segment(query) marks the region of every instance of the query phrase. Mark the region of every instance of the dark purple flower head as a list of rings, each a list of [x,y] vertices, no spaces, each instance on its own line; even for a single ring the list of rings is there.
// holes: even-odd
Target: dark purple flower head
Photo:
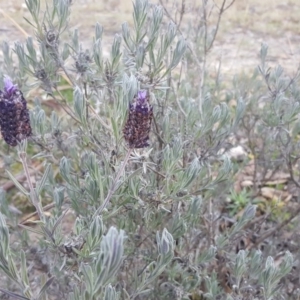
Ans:
[[[130,109],[136,110],[135,111],[135,112],[141,113],[144,115],[145,115],[149,114],[149,110],[153,108],[151,106],[149,103],[149,98],[147,95],[147,91],[140,91],[139,90],[138,95],[130,105]]]
[[[17,143],[31,135],[31,128],[30,123],[29,114],[26,101],[23,96],[22,92],[13,83],[9,77],[4,77],[4,89],[2,92],[0,89],[0,121],[1,133],[6,143],[11,146],[16,146]]]
[[[153,108],[149,102],[149,96],[147,91],[139,91],[138,94],[129,105],[129,112],[127,121],[123,130],[124,137],[130,148],[143,148],[149,146],[149,134],[151,126],[153,115]]]

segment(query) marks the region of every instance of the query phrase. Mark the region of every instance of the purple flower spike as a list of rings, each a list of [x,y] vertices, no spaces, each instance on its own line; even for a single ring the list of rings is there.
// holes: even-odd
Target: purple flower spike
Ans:
[[[2,92],[0,89],[0,121],[1,133],[6,143],[11,146],[16,146],[17,143],[31,135],[31,127],[30,123],[29,114],[26,101],[22,93],[7,75],[4,79],[4,89]]]
[[[124,138],[128,144],[129,148],[143,148],[149,146],[149,134],[151,126],[153,115],[153,108],[149,102],[149,94],[145,91],[139,91],[137,96],[133,100],[129,107],[129,112],[127,121],[123,130]]]
[[[142,102],[145,102],[147,99],[147,91],[143,90],[141,91],[139,91],[138,94],[138,100]]]
[[[7,76],[5,76],[4,79],[4,91],[8,97],[11,97],[13,93],[17,90],[17,86],[13,84],[13,83],[9,77]]]

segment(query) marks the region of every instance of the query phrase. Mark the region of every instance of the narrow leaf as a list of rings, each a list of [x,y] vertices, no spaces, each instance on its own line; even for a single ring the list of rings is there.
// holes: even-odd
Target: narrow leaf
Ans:
[[[43,232],[38,230],[35,230],[34,228],[21,224],[19,224],[17,225],[25,229],[26,230],[30,231],[39,235],[43,235]],[[33,222],[31,223],[35,224],[38,222]]]
[[[25,253],[22,249],[21,251],[21,274],[23,281],[24,282],[25,282],[28,287],[29,285],[29,281],[27,271],[26,260]]]
[[[39,183],[38,187],[37,188],[37,194],[39,195],[40,192],[43,188],[45,184],[49,174],[50,170],[51,164],[47,164],[45,171],[41,180]]]
[[[24,195],[29,196],[29,193],[17,180],[7,169],[6,171],[7,173],[10,178],[14,183],[16,186]]]
[[[4,289],[0,288],[0,291],[5,294],[13,298],[14,299],[21,299],[30,300],[29,298],[25,297],[9,291]]]
[[[48,280],[41,289],[38,295],[38,299],[40,299],[40,298],[46,291],[50,286],[55,278],[53,275],[49,280],[48,278]]]

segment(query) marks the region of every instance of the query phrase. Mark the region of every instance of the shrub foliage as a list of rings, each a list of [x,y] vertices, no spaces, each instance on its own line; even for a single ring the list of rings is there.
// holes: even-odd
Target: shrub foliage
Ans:
[[[221,81],[222,73],[214,78],[208,60],[222,17],[234,2],[224,0],[220,8],[205,0],[199,8],[200,23],[185,27],[173,17],[166,6],[150,4],[147,0],[136,0],[133,4],[133,26],[124,23],[112,43],[109,56],[104,55],[103,26],[95,24],[93,40],[89,48],[81,44],[78,29],[71,32],[67,24],[72,2],[68,0],[54,0],[42,9],[40,0],[25,0],[31,17],[27,20],[34,30],[35,36],[13,46],[4,43],[0,74],[7,81],[0,84],[1,130],[4,138],[1,142],[5,178],[15,184],[16,189],[3,188],[1,192],[0,239],[0,290],[7,299],[107,299],[287,299],[296,295],[297,287],[293,285],[293,249],[289,247],[283,250],[275,246],[280,230],[289,223],[291,233],[299,210],[295,196],[293,209],[278,210],[281,198],[273,206],[258,199],[263,183],[282,170],[288,174],[290,184],[298,191],[300,187],[298,167],[300,95],[298,74],[290,79],[280,66],[272,69],[268,67],[267,46],[262,44],[260,65],[252,75],[234,77],[233,83]],[[253,167],[252,184],[241,191],[235,189],[236,178],[250,161]],[[17,203],[31,203],[35,209],[28,219],[20,218]],[[231,149],[241,145],[249,152],[240,160],[234,159]],[[22,96],[23,106],[16,107],[14,95],[7,96],[12,87],[18,91],[17,97]],[[216,25],[210,25],[211,10],[218,16]],[[20,114],[30,118],[31,130],[28,122],[23,123]],[[14,142],[5,144],[7,131]],[[25,181],[16,175],[21,168]],[[7,122],[15,129],[11,132],[5,127]],[[17,135],[27,128],[27,135]]]

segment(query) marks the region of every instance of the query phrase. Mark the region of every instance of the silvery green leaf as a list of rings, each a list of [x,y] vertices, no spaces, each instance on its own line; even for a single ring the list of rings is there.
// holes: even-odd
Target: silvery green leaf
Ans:
[[[233,165],[230,159],[227,155],[223,155],[222,158],[223,162],[222,167],[221,167],[217,176],[214,181],[214,184],[220,183],[224,181],[228,178],[228,176],[232,170]]]
[[[84,281],[88,292],[92,295],[94,291],[94,279],[93,271],[91,266],[82,264],[81,269],[82,272],[84,276]]]
[[[204,294],[204,296],[209,298],[210,299],[215,299],[216,297],[220,292],[220,287],[217,278],[217,274],[214,272],[213,272],[208,275],[210,276],[205,276],[204,281],[205,279],[206,288],[207,286],[208,293]]]
[[[93,251],[95,247],[99,246],[100,240],[102,239],[103,231],[104,226],[102,220],[100,216],[96,216],[90,226],[90,229],[87,238],[87,244],[89,245],[91,253]]]
[[[262,262],[262,254],[260,250],[258,250],[253,253],[249,261],[250,263],[250,270],[249,272],[250,276],[256,279],[257,279],[261,272]]]
[[[171,87],[163,86],[155,86],[155,90],[169,90],[170,88]]]
[[[6,171],[7,173],[10,178],[14,183],[16,186],[24,195],[29,196],[29,193],[17,180],[7,169]]]
[[[195,179],[199,173],[201,169],[201,167],[199,163],[199,159],[197,158],[195,158],[191,163],[185,172],[184,172],[182,180],[181,189],[184,189],[188,187]]]
[[[51,236],[54,236],[56,230],[59,225],[60,224],[67,213],[68,211],[68,210],[67,208],[55,222],[53,225],[51,233]]]
[[[292,254],[288,251],[286,251],[283,261],[280,265],[280,274],[282,277],[287,275],[291,270],[292,269],[294,260]]]
[[[44,110],[40,109],[35,116],[34,121],[34,127],[39,134],[44,135],[46,133],[47,129],[47,124],[46,115]]]
[[[247,252],[243,250],[240,250],[237,255],[234,267],[234,274],[236,277],[237,284],[238,288],[240,287],[240,283],[242,278],[244,274],[247,270]]]
[[[216,246],[219,248],[224,248],[229,242],[229,240],[227,236],[223,235],[219,235],[216,240]]]
[[[75,51],[78,52],[80,51],[79,43],[78,30],[79,29],[75,29],[72,36],[72,44]]]
[[[159,253],[163,255],[165,255],[169,253],[169,252],[173,252],[174,244],[174,240],[172,236],[167,230],[168,229],[164,228],[161,237],[159,236],[159,232],[157,232],[156,237],[158,248]]]
[[[188,214],[186,215],[191,216],[198,216],[200,210],[201,210],[202,202],[202,200],[203,202],[202,197],[193,197],[190,202],[190,204],[188,210]]]
[[[260,54],[260,58],[261,60],[262,66],[260,67],[263,74],[265,73],[265,64],[268,51],[268,45],[264,43],[261,46]]]
[[[50,287],[55,278],[53,275],[52,277],[50,277],[47,281],[42,287],[39,292],[38,297],[38,299],[44,295],[49,287]]]
[[[69,45],[66,43],[65,42],[63,47],[62,54],[62,60],[64,61],[68,60],[67,59],[70,55]]]
[[[66,28],[68,21],[70,12],[69,7],[70,4],[69,1],[55,0],[53,0],[53,15],[55,14],[57,15],[58,27],[58,31],[59,33],[64,31]]]
[[[274,263],[274,259],[270,256],[269,256],[266,261],[265,268],[263,271],[261,276],[265,295],[267,299],[271,298],[276,290],[278,282],[279,282],[280,278],[278,271]]]
[[[208,250],[204,250],[200,255],[197,261],[200,264],[207,263],[211,261],[211,260],[215,258],[216,253],[217,249],[215,246],[211,245]]]
[[[32,15],[36,15],[36,17],[39,13],[40,9],[40,1],[38,0],[25,0],[26,5],[28,9]]]
[[[97,22],[95,26],[95,37],[96,41],[99,40],[103,39],[102,38],[103,32],[103,27]]]
[[[148,5],[148,1],[146,0],[135,0],[134,5],[133,3],[134,8],[133,17],[136,34],[136,36],[135,43],[138,44],[143,38],[146,33],[146,29],[145,31],[144,26],[146,20],[147,14]]]
[[[140,44],[137,48],[136,53],[136,68],[139,69],[143,67],[144,60],[145,58],[145,48],[141,45]]]
[[[2,44],[2,52],[4,57],[3,58],[4,64],[6,67],[8,71],[9,69],[9,67],[13,65],[13,61],[11,53],[11,50],[9,45],[5,40]],[[10,73],[7,74],[12,77]]]
[[[52,132],[54,135],[57,131],[58,129],[59,131],[60,124],[60,120],[56,112],[54,111],[52,111],[51,116],[51,126]]]
[[[112,69],[115,70],[117,69],[120,59],[122,54],[120,50],[121,42],[121,36],[117,34],[116,36],[115,34],[114,40],[112,46],[111,56],[112,64]]]
[[[151,262],[148,266],[146,271],[145,269],[141,276],[142,277],[142,281],[140,285],[135,292],[133,297],[135,297],[141,293],[142,293],[146,286],[147,286],[153,282],[166,268],[173,258],[173,251],[171,251],[165,252],[166,249],[161,249],[162,253],[158,258],[158,262]],[[163,244],[161,244],[159,248],[164,248]],[[157,240],[160,239],[158,234],[157,235]],[[162,240],[166,240],[165,239],[165,237],[162,237]],[[160,244],[161,242],[163,243],[165,242],[160,240]]]
[[[5,294],[9,296],[10,297],[12,297],[12,299],[30,300],[31,300],[31,299],[18,294],[17,293],[11,292],[7,290],[0,288],[0,291]]]
[[[102,49],[101,40],[96,40],[93,47],[93,57],[96,64],[101,71],[103,70],[103,64]]]
[[[110,227],[107,233],[102,239],[100,245],[100,251],[95,265],[97,277],[96,279],[95,288],[96,293],[106,284],[107,284],[115,274],[120,267],[123,260],[124,248],[124,244],[125,234],[123,230],[118,231],[115,227]]]
[[[18,272],[15,261],[13,259],[11,254],[9,254],[7,258],[7,262],[8,268],[13,279],[17,282],[19,278],[18,273]]]
[[[21,248],[21,274],[23,282],[23,283],[29,287],[30,285],[27,272],[27,268],[26,261],[25,253]]]
[[[23,69],[23,68],[27,68],[28,72],[29,71],[28,66],[29,64],[27,60],[27,54],[26,56],[25,51],[23,45],[19,43],[16,43],[15,46],[15,51],[18,57],[19,63],[19,67]]]
[[[37,185],[36,190],[37,194],[41,194],[40,193],[44,187],[48,178],[49,173],[51,169],[51,164],[47,164],[46,167],[46,168],[43,175],[41,179]]]
[[[0,244],[0,248],[2,255],[5,259],[7,259],[9,252],[9,231],[3,214],[1,212],[0,214],[0,238],[1,242]]]
[[[155,5],[152,11],[152,17],[151,21],[150,26],[149,40],[145,49],[147,51],[151,48],[149,47],[154,47],[156,43],[159,36],[159,31],[161,24],[163,16],[163,9],[161,6],[157,5]]]
[[[135,76],[131,74],[129,77],[126,73],[124,73],[122,82],[123,86],[124,100],[124,105],[126,108],[127,111],[129,104],[137,93],[138,89],[138,81]]]
[[[75,286],[73,292],[71,292],[68,296],[68,300],[83,300],[80,294],[80,292],[78,286]]]
[[[35,49],[32,37],[28,37],[26,41],[26,43],[27,51],[28,51],[32,66],[35,67],[36,67],[36,62],[38,61],[37,58],[36,49]]]
[[[53,192],[53,199],[57,207],[60,208],[62,205],[64,200],[64,196],[65,188],[63,187],[58,187],[58,188],[56,187]]]
[[[53,155],[48,153],[49,152],[41,152],[39,153],[38,153],[35,155],[31,157],[31,159],[40,158],[49,158],[53,157]]]
[[[122,36],[125,43],[129,50],[133,53],[134,51],[134,45],[131,38],[128,23],[123,23],[122,26]]]
[[[105,287],[105,289],[104,300],[118,300],[119,298],[119,296],[114,287],[113,288],[110,284]]]
[[[62,157],[59,167],[61,176],[69,183],[71,182],[71,166],[70,162],[66,157]]]
[[[26,152],[28,144],[28,143],[27,139],[23,139],[21,142],[19,142],[17,146],[19,158],[22,159],[21,156],[21,155],[25,155],[26,157]]]
[[[75,231],[76,235],[79,235],[84,231],[85,227],[85,222],[82,218],[78,217],[77,217],[75,221],[74,228],[74,233]]]
[[[179,63],[183,56],[186,50],[186,43],[184,39],[182,37],[177,43],[175,50],[174,49],[172,60],[170,66],[171,69],[175,68]]]
[[[80,88],[78,87],[76,87],[73,94],[74,104],[74,110],[76,114],[76,115],[80,120],[85,127],[86,123],[86,103],[85,98]]]
[[[234,235],[240,230],[251,220],[255,217],[256,211],[256,205],[248,205],[245,209],[243,214],[239,220],[234,225],[231,229],[230,236],[232,236]]]
[[[35,229],[32,227],[21,224],[18,225],[18,226],[27,230],[28,231],[30,231],[38,235],[42,236],[43,234],[43,232],[39,230]],[[36,223],[38,222],[34,222],[32,223]]]
[[[244,115],[246,107],[245,102],[243,99],[244,98],[239,98],[237,102],[236,111],[236,113],[233,125],[233,130],[237,126]]]
[[[176,215],[173,219],[170,227],[170,231],[174,239],[177,239],[181,237],[186,233],[187,229],[187,225],[183,218],[178,214],[176,214]]]
[[[161,62],[166,54],[167,51],[171,45],[175,38],[177,29],[175,24],[172,22],[171,21],[168,25],[168,28],[166,33],[162,35],[161,40],[161,46],[157,55],[157,62]]]

